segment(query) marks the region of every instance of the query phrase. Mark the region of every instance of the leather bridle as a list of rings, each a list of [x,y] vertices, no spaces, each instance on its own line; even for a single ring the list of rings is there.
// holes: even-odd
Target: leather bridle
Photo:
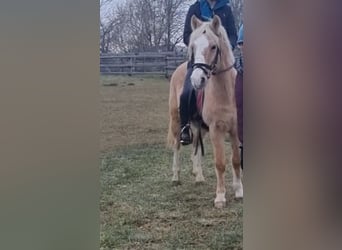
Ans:
[[[192,66],[193,70],[198,68],[202,70],[206,75],[208,79],[212,76],[210,75],[217,75],[228,71],[234,67],[234,64],[230,66],[225,69],[217,71],[217,65],[219,57],[221,57],[221,52],[219,48],[217,46],[215,57],[212,63],[211,64],[199,63],[192,63]],[[191,62],[195,61],[194,60],[194,55],[192,54],[191,58]]]

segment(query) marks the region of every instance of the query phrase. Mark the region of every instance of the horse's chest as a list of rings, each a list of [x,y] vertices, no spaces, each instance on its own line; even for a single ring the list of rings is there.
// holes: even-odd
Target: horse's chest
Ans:
[[[213,123],[217,122],[218,121],[222,121],[226,123],[230,123],[231,120],[234,116],[234,107],[232,104],[232,99],[231,101],[229,97],[223,96],[225,97],[219,96],[214,96],[210,91],[206,91],[204,101],[203,103],[202,116],[203,121],[209,126]]]

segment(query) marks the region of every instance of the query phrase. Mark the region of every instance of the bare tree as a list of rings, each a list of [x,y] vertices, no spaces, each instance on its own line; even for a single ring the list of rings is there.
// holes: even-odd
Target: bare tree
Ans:
[[[194,2],[194,0],[128,0],[124,1],[110,0],[100,0],[101,15],[100,26],[100,49],[101,53],[116,52],[131,52],[154,51],[173,51],[178,44],[181,43],[182,39],[185,17],[188,10],[189,4]],[[230,0],[233,13],[236,21],[238,27],[242,20],[242,16],[243,0]]]
[[[173,50],[175,45],[179,43],[181,40],[182,27],[184,22],[185,17],[183,5],[187,1],[181,0],[153,0],[155,1],[147,0],[127,0],[124,9],[118,9],[117,15],[121,17],[127,16],[127,22],[124,22],[127,42],[130,44],[130,50],[133,51],[161,50]]]
[[[111,33],[114,26],[116,20],[114,19],[108,19],[107,13],[105,11],[106,7],[113,1],[111,0],[100,0],[100,48],[100,52],[103,53],[108,53],[111,41]]]
[[[241,25],[243,22],[243,15],[244,1],[242,0],[230,0],[230,3],[232,11],[234,16],[236,26],[237,30]]]
[[[168,51],[169,51],[173,50],[176,45],[182,40],[182,32],[184,25],[184,21],[187,9],[186,10],[185,5],[184,6],[185,1],[179,0],[163,0],[164,10],[166,23],[165,24],[165,35],[164,39],[165,45]]]

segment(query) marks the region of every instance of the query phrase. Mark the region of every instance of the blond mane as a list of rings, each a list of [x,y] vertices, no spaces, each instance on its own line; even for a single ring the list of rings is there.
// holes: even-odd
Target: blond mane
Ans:
[[[207,36],[213,38],[217,42],[222,54],[222,58],[227,60],[228,65],[233,65],[235,62],[235,58],[233,52],[231,48],[231,44],[228,38],[226,31],[222,25],[219,26],[218,35],[215,34],[211,27],[211,23],[210,21],[208,22],[204,22],[191,33],[189,44],[188,55],[189,60],[191,60],[192,48],[191,50],[192,45],[197,38],[202,35],[203,35],[204,30]]]

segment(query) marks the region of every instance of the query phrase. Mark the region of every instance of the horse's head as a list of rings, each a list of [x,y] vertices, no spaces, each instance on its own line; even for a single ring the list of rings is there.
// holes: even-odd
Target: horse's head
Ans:
[[[215,15],[213,19],[209,22],[203,22],[199,20],[196,16],[192,16],[191,22],[192,32],[190,39],[189,48],[189,56],[192,63],[193,71],[191,78],[191,83],[195,89],[199,89],[204,87],[208,81],[211,75],[216,69],[220,61],[221,54],[222,50],[222,46],[226,46],[228,48],[230,44],[225,31],[221,24],[220,18]]]

